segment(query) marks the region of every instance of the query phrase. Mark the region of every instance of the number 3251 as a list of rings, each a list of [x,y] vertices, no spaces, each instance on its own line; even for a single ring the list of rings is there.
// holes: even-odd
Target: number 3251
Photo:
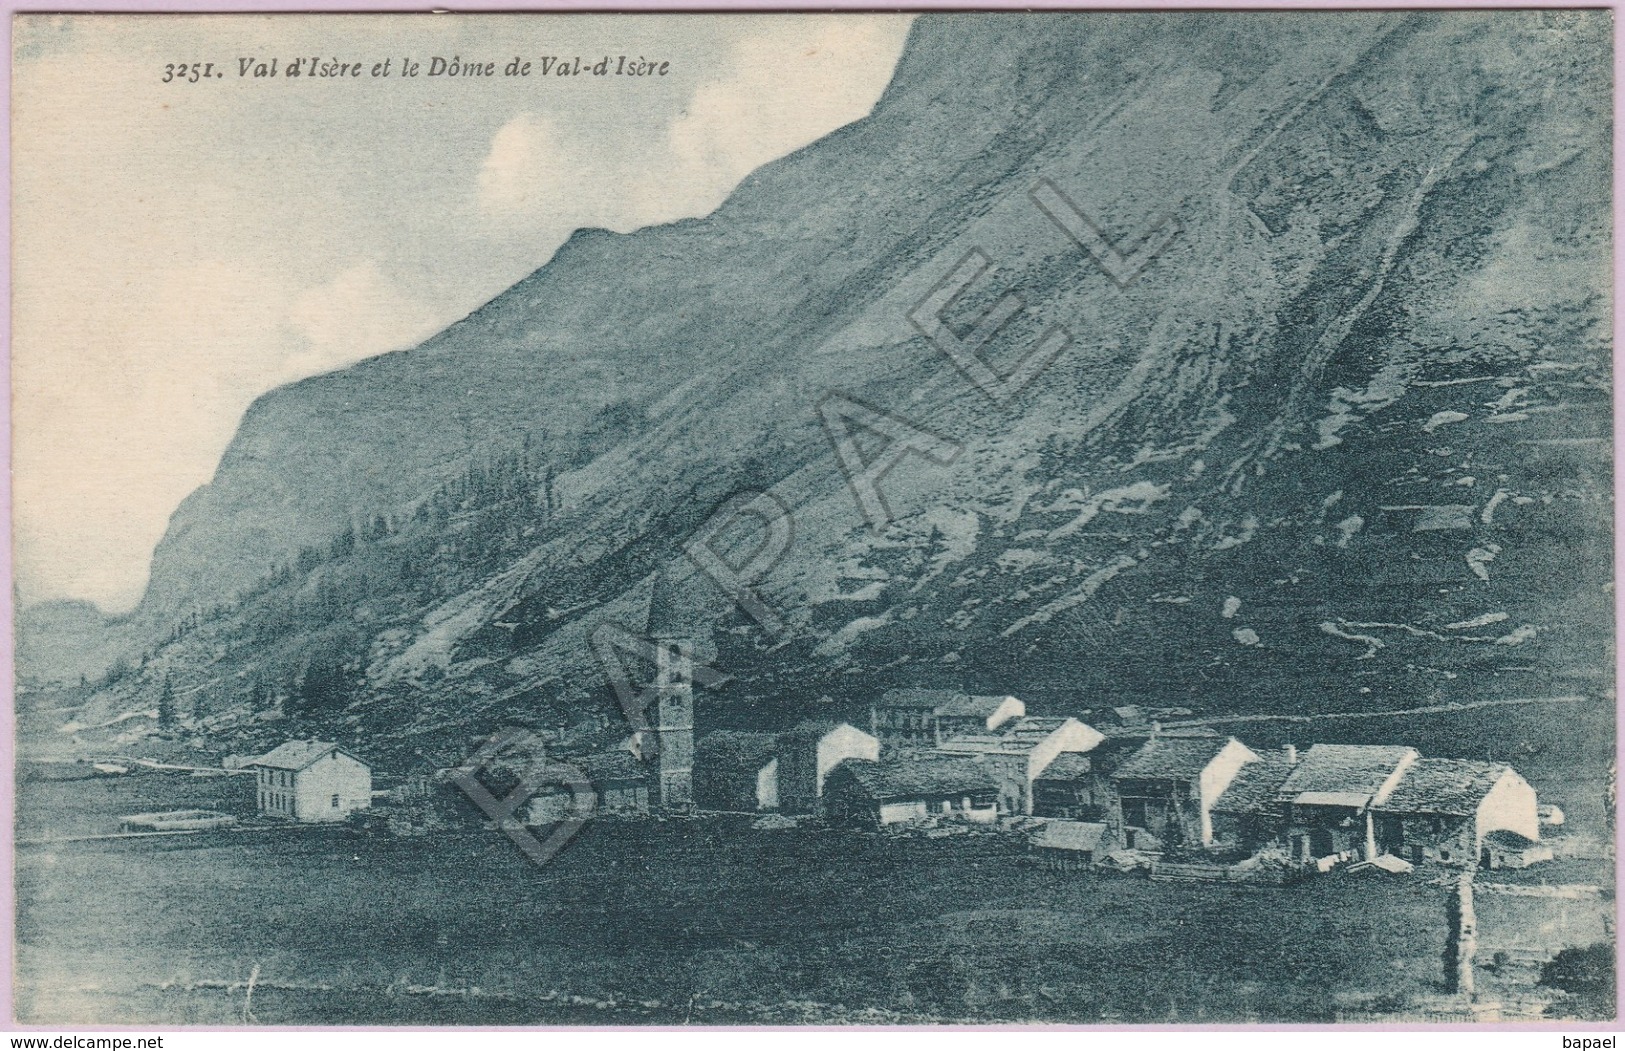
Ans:
[[[165,64],[161,83],[181,82],[196,83],[202,79],[215,77],[213,63],[194,63]]]

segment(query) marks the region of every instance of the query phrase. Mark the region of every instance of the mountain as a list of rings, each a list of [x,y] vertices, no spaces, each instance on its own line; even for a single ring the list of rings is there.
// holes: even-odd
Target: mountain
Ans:
[[[870,116],[752,174],[713,215],[624,235],[581,230],[534,274],[423,345],[271,391],[251,407],[215,476],[175,512],[139,609],[107,629],[125,652],[75,725],[97,725],[174,692],[182,724],[203,737],[265,732],[271,719],[369,741],[375,751],[449,749],[506,721],[612,728],[621,717],[591,638],[600,624],[673,627],[706,642],[706,660],[733,678],[701,700],[713,725],[768,726],[901,683],[1021,693],[1037,711],[1139,701],[1211,711],[1317,712],[1577,692],[1611,713],[1610,24],[1604,12],[1487,13],[940,14],[919,18],[892,82]],[[766,490],[791,515],[793,538],[755,588],[784,630],[766,628],[696,569],[683,547],[729,501]],[[1021,302],[981,351],[996,377],[1042,346],[1055,354],[1024,387],[999,395],[943,350],[1011,293]],[[21,632],[40,667],[68,668],[85,639],[26,618]],[[878,481],[890,521],[868,523],[847,473],[897,458]],[[741,525],[717,545],[738,566],[761,542]],[[979,270],[962,294],[944,304],[943,281]],[[854,429],[841,459],[828,417]]]

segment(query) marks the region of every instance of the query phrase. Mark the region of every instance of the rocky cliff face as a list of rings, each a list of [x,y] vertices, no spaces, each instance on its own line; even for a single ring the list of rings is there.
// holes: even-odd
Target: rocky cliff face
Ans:
[[[182,504],[157,552],[144,604],[120,629],[146,660],[100,694],[104,719],[169,683],[189,699],[186,717],[221,732],[272,708],[344,730],[423,742],[518,717],[549,725],[616,708],[588,637],[599,623],[687,625],[734,680],[701,703],[720,721],[774,725],[827,695],[854,703],[895,682],[1024,693],[1036,710],[1138,700],[1232,710],[1333,710],[1557,691],[1601,696],[1611,685],[1610,195],[1609,32],[1603,13],[944,15],[921,18],[892,84],[870,117],[752,175],[713,216],[622,236],[582,230],[534,275],[424,345],[272,392],[250,409],[214,480]],[[766,628],[697,571],[682,547],[730,499],[764,490],[791,515],[794,538],[754,587],[783,630]],[[831,414],[855,428],[848,456],[866,463],[913,446],[879,481],[886,521],[865,514],[831,437]],[[1036,374],[1003,390],[943,348],[974,346],[987,311],[1009,315],[978,352],[996,380],[1030,361]],[[760,541],[743,529],[717,542],[737,566]],[[981,270],[956,299],[942,282]]]

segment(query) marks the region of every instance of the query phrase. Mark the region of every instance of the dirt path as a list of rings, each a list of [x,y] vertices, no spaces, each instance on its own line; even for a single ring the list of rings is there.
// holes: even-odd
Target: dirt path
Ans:
[[[1220,716],[1197,718],[1165,723],[1166,728],[1203,726],[1219,724],[1278,721],[1308,723],[1320,720],[1382,718],[1459,712],[1485,708],[1540,704],[1565,704],[1582,703],[1592,699],[1581,695],[1571,695],[1557,697],[1492,699],[1468,702],[1457,702],[1406,709],[1295,715],[1276,714]]]

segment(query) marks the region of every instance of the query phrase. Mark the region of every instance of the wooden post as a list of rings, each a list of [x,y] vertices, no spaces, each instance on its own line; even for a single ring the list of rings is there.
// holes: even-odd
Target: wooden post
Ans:
[[[1450,991],[1472,1001],[1475,993],[1473,962],[1476,955],[1476,916],[1473,898],[1474,869],[1467,869],[1453,886],[1447,907],[1447,914],[1450,928],[1445,954],[1446,973],[1445,979]]]

